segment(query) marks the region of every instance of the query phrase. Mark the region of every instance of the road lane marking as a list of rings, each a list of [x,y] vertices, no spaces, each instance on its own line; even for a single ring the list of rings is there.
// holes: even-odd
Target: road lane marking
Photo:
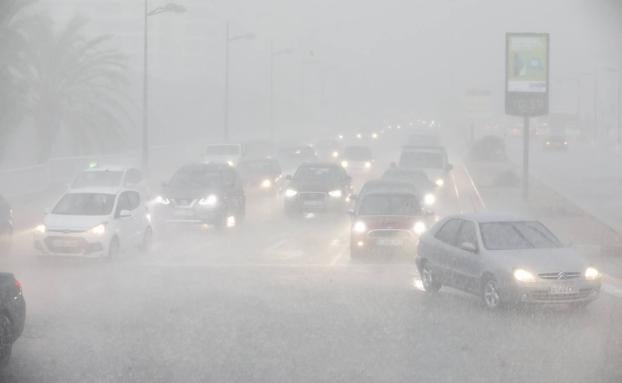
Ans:
[[[475,192],[480,204],[483,209],[487,209],[486,205],[469,171],[466,165],[462,165],[469,180],[473,189]]]
[[[345,255],[346,251],[344,250],[340,252],[339,252],[336,257],[335,256],[331,262],[330,262],[329,266],[332,267],[336,266],[340,259]]]
[[[459,209],[461,214],[464,213],[460,199],[460,194],[456,181],[455,176],[453,173],[451,174],[452,182],[456,196],[457,202],[459,206]]]
[[[265,248],[265,251],[268,252],[274,252],[279,248],[286,244],[287,240],[288,239],[282,239],[271,245]]]
[[[617,287],[613,285],[607,283],[603,283],[601,289],[606,293],[610,295],[614,296],[618,298],[622,298],[622,288]]]

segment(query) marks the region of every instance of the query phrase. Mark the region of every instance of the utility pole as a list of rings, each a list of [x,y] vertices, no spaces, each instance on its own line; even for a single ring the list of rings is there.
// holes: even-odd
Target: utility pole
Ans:
[[[229,75],[230,67],[229,69],[230,61],[230,22],[227,20],[226,27],[225,54],[225,82],[224,105],[224,115],[223,138],[224,142],[227,143],[229,142]]]
[[[144,53],[143,82],[143,113],[142,136],[142,168],[144,172],[148,172],[149,162],[149,123],[148,119],[149,115],[148,111],[149,107],[148,102],[148,19],[149,15],[148,6],[148,0],[144,0]]]

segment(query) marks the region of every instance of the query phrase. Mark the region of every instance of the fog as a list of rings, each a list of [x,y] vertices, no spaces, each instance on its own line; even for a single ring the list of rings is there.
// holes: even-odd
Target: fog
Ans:
[[[618,319],[622,313],[622,160],[622,3],[618,0],[436,0],[337,1],[321,0],[0,0],[0,382],[154,381],[345,381],[512,382],[516,381],[619,382],[622,336]],[[540,34],[517,49],[509,45],[515,33],[547,34],[546,49]]]

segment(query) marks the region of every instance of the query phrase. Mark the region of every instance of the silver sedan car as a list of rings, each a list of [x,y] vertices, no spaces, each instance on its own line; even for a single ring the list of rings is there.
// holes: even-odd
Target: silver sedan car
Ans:
[[[422,287],[427,292],[436,292],[445,284],[480,296],[487,307],[493,309],[505,304],[534,303],[565,303],[581,306],[586,305],[598,297],[601,285],[600,273],[571,248],[564,247],[551,231],[540,222],[510,217],[479,214],[449,216],[433,226],[420,240],[416,261],[421,277]]]

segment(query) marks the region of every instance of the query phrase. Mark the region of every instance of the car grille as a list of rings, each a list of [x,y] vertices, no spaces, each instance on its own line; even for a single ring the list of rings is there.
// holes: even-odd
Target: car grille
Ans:
[[[552,294],[546,290],[541,290],[535,291],[530,293],[529,296],[532,300],[541,301],[557,302],[564,301],[570,301],[587,298],[595,291],[591,288],[580,289],[576,294]]]
[[[52,253],[75,254],[82,253],[86,245],[85,241],[81,238],[52,237],[49,237],[45,239],[46,246]],[[57,241],[68,241],[67,245],[57,245]]]
[[[388,229],[379,229],[377,230],[373,230],[369,232],[369,236],[373,238],[393,238],[408,237],[410,236],[410,232],[406,230]]]
[[[547,280],[565,280],[576,279],[581,277],[581,272],[557,272],[555,273],[544,273],[538,274],[539,278]]]
[[[192,206],[193,202],[194,202],[193,199],[173,199],[175,206],[182,207],[187,207]]]
[[[324,201],[326,198],[326,194],[324,193],[301,193],[300,196],[302,201]]]

